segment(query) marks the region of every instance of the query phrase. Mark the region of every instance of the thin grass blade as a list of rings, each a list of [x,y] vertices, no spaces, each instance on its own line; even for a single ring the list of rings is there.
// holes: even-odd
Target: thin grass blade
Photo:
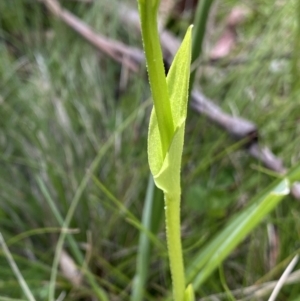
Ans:
[[[151,242],[149,238],[144,231],[141,231],[140,234],[138,250],[137,252],[136,271],[134,278],[131,297],[131,301],[139,301],[143,300],[144,296],[144,291],[146,287],[146,282],[148,277],[148,273],[151,256],[151,252],[152,246]],[[150,175],[149,178],[142,219],[142,224],[144,228],[150,232],[155,233],[158,228],[157,225],[159,224],[163,214],[163,204],[162,194],[160,199],[155,198],[155,187],[152,175]],[[155,207],[155,202],[157,203]]]
[[[25,295],[29,301],[36,301],[27,284],[21,273],[12,256],[7,246],[1,233],[0,234],[0,245],[1,245],[5,255],[19,283]]]
[[[203,251],[201,251],[191,263],[187,272],[187,276],[188,280],[193,282],[195,290],[205,281],[218,266],[230,253],[263,219],[268,213],[275,208],[278,204],[290,191],[290,182],[287,177],[282,180],[276,181],[270,188],[259,197],[254,199],[248,207],[232,219],[232,220],[222,232],[205,247]]]

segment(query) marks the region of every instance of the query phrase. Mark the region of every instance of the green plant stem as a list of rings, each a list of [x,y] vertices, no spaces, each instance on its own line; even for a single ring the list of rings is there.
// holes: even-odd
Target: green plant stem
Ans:
[[[157,0],[138,0],[140,14],[142,35],[149,79],[154,105],[156,115],[162,144],[163,158],[167,152],[174,133],[174,125],[168,93],[168,89],[166,80],[162,54],[159,37],[156,18],[159,1]]]
[[[191,63],[193,64],[200,56],[202,52],[202,47],[205,34],[207,21],[209,14],[210,8],[214,0],[201,0],[198,5],[195,17],[193,32],[192,51],[192,58]],[[191,92],[194,82],[196,69],[195,69],[191,71],[189,87]]]
[[[168,251],[171,271],[171,275],[173,284],[173,296],[175,301],[180,301],[184,300],[185,284],[185,280],[183,260],[181,241],[180,220],[180,196],[175,196],[165,195],[165,202],[166,224],[166,228]]]

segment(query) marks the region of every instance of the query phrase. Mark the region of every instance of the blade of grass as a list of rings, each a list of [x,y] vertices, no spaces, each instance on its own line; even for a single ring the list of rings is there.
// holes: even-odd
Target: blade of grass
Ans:
[[[156,246],[163,251],[165,251],[165,247],[157,238],[152,232],[152,231],[147,228],[123,205],[123,203],[118,200],[107,188],[99,179],[94,176],[93,175],[93,180],[97,187],[119,208],[120,212],[124,212],[128,217],[126,220],[135,227],[146,235],[152,242]]]
[[[152,246],[149,238],[144,231],[140,231],[139,245],[138,247],[136,265],[136,273],[133,281],[131,297],[130,301],[139,301],[143,300],[144,296],[144,291],[146,286],[146,282],[148,277],[148,271],[151,257],[150,254]],[[142,223],[143,227],[151,233],[155,234],[157,229],[162,217],[164,203],[162,193],[160,198],[155,198],[155,187],[152,175],[149,176],[148,184],[142,218]]]
[[[7,245],[9,246],[20,242],[22,240],[31,236],[48,233],[58,233],[62,231],[63,230],[61,228],[49,227],[46,228],[40,228],[34,229],[24,232],[20,233],[20,234],[15,236],[7,241]],[[77,229],[65,229],[66,232],[74,234],[74,233],[78,233],[80,231]]]
[[[194,178],[206,169],[213,163],[215,163],[219,161],[219,160],[223,158],[227,155],[239,149],[240,149],[248,142],[249,138],[245,138],[234,143],[228,147],[216,154],[217,155],[212,156],[205,160],[202,160],[199,164],[192,172],[188,177],[188,180],[190,180]]]
[[[64,231],[64,226],[63,228],[64,223],[63,218],[57,208],[46,187],[44,183],[40,177],[37,177],[37,182],[52,211],[53,214],[62,228],[61,230]],[[70,245],[71,250],[76,260],[79,265],[82,265],[84,261],[84,257],[79,248],[73,236],[68,233],[66,237]],[[86,272],[85,273],[85,274],[91,286],[94,290],[95,293],[100,296],[102,293],[100,288],[99,290],[99,286],[97,283],[95,278],[92,273]],[[87,270],[87,268],[84,269]]]
[[[279,185],[286,181],[292,183],[300,179],[300,163],[293,168],[289,172],[286,176],[287,178],[283,180],[279,179],[275,181],[258,196],[254,198],[246,209],[236,215],[223,231],[218,234],[196,257],[189,266],[187,270],[187,277],[189,281],[194,281],[196,285],[194,286],[195,290],[199,287],[218,265],[236,246],[264,217],[266,215],[273,209],[283,197],[285,195],[279,196],[274,198],[274,192]],[[226,244],[231,244],[231,250],[228,250],[228,254],[223,254],[224,258],[220,259],[222,249]],[[214,257],[215,250],[218,250],[218,254]],[[253,221],[249,218],[253,216]],[[267,200],[271,200],[269,204]]]
[[[62,216],[57,208],[54,201],[51,197],[49,192],[40,176],[37,176],[36,178],[38,185],[46,200],[53,214],[60,225],[62,227],[64,222]],[[75,257],[78,264],[82,264],[84,259],[84,258],[73,236],[67,234],[67,238],[71,248],[72,252]]]
[[[3,250],[7,260],[9,263],[25,295],[29,301],[35,301],[35,299],[28,286],[20,271],[13,258],[7,246],[1,233],[0,234],[0,244]]]
[[[196,290],[209,276],[217,267],[230,253],[249,233],[264,218],[289,192],[290,183],[287,177],[282,180],[278,180],[273,184],[263,193],[252,201],[248,207],[232,219],[232,220],[223,231],[218,234],[216,238],[211,241],[196,257],[190,264],[187,274],[187,278],[191,281],[193,281],[193,285]]]
[[[203,0],[199,2],[198,3],[195,17],[193,33],[192,52],[192,56],[191,63],[193,67],[194,62],[199,58],[202,52],[203,43],[206,27],[207,21],[209,14],[210,8],[213,2],[213,0]],[[192,68],[190,78],[189,90],[191,91],[194,83],[196,70]]]
[[[224,272],[224,269],[222,264],[219,265],[219,270],[220,280],[223,287],[227,296],[227,299],[231,301],[236,301],[235,297],[234,297],[229,288],[227,284]]]

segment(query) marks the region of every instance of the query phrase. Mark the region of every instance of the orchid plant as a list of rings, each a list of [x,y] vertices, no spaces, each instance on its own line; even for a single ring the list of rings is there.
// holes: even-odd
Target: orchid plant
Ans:
[[[180,178],[181,162],[184,140],[184,133],[187,110],[190,70],[191,54],[192,26],[189,27],[182,43],[174,59],[167,76],[165,74],[157,24],[157,12],[160,0],[139,0],[139,10],[141,21],[142,34],[150,85],[154,104],[151,115],[148,136],[148,158],[151,172],[153,176],[156,186],[164,192],[165,206],[166,228],[168,250],[173,288],[173,297],[175,301],[190,301],[194,299],[193,290],[191,284],[186,288],[180,231],[180,203],[181,193]]]

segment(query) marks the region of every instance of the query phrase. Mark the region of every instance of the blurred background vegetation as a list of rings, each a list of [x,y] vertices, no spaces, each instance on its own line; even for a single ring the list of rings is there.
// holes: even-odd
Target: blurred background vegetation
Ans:
[[[134,216],[141,219],[149,172],[147,157],[147,132],[150,109],[149,92],[145,68],[136,73],[130,73],[125,87],[121,85],[124,67],[97,50],[50,13],[41,1],[30,0],[0,0],[0,230],[21,272],[37,300],[47,300],[50,275],[61,224],[85,176],[90,172],[90,165],[97,157],[98,163],[91,177],[85,184],[70,226],[75,232],[73,241],[99,285],[107,292],[110,300],[129,300],[132,279],[135,274],[139,227],[132,222]],[[261,144],[266,145],[290,168],[300,160],[300,110],[299,93],[300,9],[297,0],[220,0],[214,2],[208,22],[203,52],[195,83],[226,112],[251,120],[258,126]],[[242,149],[234,150],[235,142],[223,130],[216,127],[206,118],[189,109],[187,122],[182,177],[182,233],[185,260],[187,264],[198,249],[253,197],[274,180],[275,173],[268,172]],[[300,203],[288,195],[276,209],[230,256],[197,293],[198,298],[278,279],[292,254],[299,251],[300,222],[299,217]],[[61,5],[87,23],[96,31],[112,39],[141,48],[141,37],[120,20],[117,11],[120,4],[118,0],[96,0],[92,1],[60,0]],[[162,221],[156,244],[152,252],[146,300],[163,300],[170,282]],[[228,15],[236,6],[242,6],[246,13],[242,22],[236,26],[234,45],[222,60],[211,60],[212,51],[222,35]],[[58,297],[65,300],[95,300],[93,291],[85,280],[77,283],[66,274],[61,265],[56,284]],[[2,251],[0,251],[0,300],[26,299]],[[175,8],[165,26],[180,38],[193,20],[194,9],[181,10]],[[299,300],[300,287],[297,283],[283,288],[278,300]],[[64,250],[72,257],[72,242],[67,240]],[[270,232],[274,230],[277,246],[271,246]],[[121,1],[136,9],[136,1]],[[253,300],[265,300],[265,296],[261,298],[253,296]]]

